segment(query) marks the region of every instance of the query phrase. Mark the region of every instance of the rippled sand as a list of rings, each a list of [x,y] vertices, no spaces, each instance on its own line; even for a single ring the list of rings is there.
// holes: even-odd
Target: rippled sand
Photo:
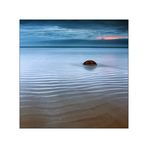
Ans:
[[[62,49],[58,51],[49,49],[40,49],[36,50],[21,49],[20,78],[20,127],[44,128],[53,127],[92,127],[103,127],[107,128],[116,127],[128,127],[128,80],[127,49],[121,53],[117,50],[112,52],[95,49],[91,49],[91,52],[87,50],[79,50],[73,51]],[[87,59],[92,58],[100,64],[93,69],[89,69],[81,64]]]

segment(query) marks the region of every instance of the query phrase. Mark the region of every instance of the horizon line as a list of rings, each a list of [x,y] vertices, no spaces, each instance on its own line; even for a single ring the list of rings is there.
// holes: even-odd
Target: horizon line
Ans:
[[[128,48],[128,46],[20,46],[20,48]]]

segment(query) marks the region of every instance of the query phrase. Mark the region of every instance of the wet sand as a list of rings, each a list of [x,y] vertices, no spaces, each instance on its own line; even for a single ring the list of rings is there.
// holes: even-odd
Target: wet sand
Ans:
[[[67,105],[60,108],[59,107],[52,109],[48,109],[49,114],[45,113],[47,111],[42,109],[42,112],[39,108],[35,107],[25,110],[26,109],[21,109],[22,111],[21,112],[25,115],[21,115],[21,127],[24,128],[46,128],[50,127],[57,128],[105,128],[127,128],[128,126],[128,104],[127,100],[123,99],[111,99],[113,100],[109,100],[103,101],[105,100],[96,101],[80,104],[74,105],[67,107]],[[28,112],[31,112],[31,115],[28,115]]]

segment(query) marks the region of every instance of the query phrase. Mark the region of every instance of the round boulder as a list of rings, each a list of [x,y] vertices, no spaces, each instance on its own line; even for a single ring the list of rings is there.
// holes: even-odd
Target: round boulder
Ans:
[[[83,65],[88,65],[93,66],[98,64],[94,61],[92,60],[88,60],[84,62]]]

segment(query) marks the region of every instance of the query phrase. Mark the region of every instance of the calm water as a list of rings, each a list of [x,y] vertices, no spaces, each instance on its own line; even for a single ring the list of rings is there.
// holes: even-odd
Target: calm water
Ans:
[[[20,113],[21,127],[122,127],[127,126],[127,113],[128,91],[128,48],[68,48],[64,49],[60,48],[22,48],[20,51]],[[95,60],[98,64],[98,66],[93,68],[85,67],[81,64],[88,59]]]

